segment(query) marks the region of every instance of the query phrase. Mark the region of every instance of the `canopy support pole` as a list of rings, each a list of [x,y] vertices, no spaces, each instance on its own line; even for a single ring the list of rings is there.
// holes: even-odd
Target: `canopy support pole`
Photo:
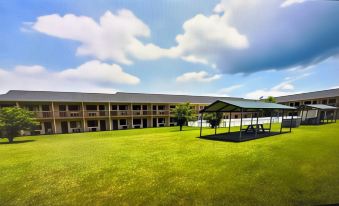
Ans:
[[[337,110],[335,110],[334,119],[335,124],[337,120]]]
[[[241,115],[240,128],[240,133],[239,134],[240,140],[241,142],[242,134],[242,125],[243,111],[243,107],[241,110]]]
[[[257,137],[258,129],[258,124],[259,116],[259,112],[256,112],[256,122],[255,135],[255,139]]]
[[[292,114],[290,122],[290,128],[289,132],[291,132],[292,128],[293,119],[294,115],[292,111]]]
[[[203,116],[203,112],[201,113],[200,122],[200,138],[202,135],[202,124]]]
[[[307,121],[308,114],[308,110],[306,110],[306,112],[305,119],[307,125],[308,123],[308,119]]]
[[[284,110],[282,110],[282,118],[281,122],[280,133],[282,133],[282,129],[284,117]]]
[[[230,133],[231,125],[231,117],[232,113],[230,111],[229,116],[229,126],[228,130],[229,128],[228,133]]]
[[[272,110],[270,113],[270,123],[269,130],[269,134],[271,134],[272,120]]]
[[[215,126],[215,136],[217,133],[217,123]],[[216,118],[218,116],[218,112],[216,112]]]
[[[251,112],[251,125],[253,125],[253,112]]]

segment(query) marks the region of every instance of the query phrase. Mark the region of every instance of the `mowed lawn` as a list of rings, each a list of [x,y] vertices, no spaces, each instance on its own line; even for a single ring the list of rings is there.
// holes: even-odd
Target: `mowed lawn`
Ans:
[[[302,126],[291,133],[239,143],[206,140],[197,138],[200,129],[184,127],[185,131],[179,132],[177,127],[73,134],[27,137],[17,138],[16,141],[27,141],[10,145],[1,140],[0,147],[0,205],[158,205],[298,205],[310,205],[339,203],[339,123],[319,126]],[[213,129],[205,129],[204,134],[213,133]]]

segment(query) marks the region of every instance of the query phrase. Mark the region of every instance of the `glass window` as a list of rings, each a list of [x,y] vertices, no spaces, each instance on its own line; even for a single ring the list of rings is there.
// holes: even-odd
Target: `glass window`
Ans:
[[[86,110],[92,110],[96,111],[97,109],[97,105],[86,105]]]
[[[97,127],[98,125],[98,121],[96,120],[88,120],[87,123],[88,123],[88,127]]]
[[[120,119],[119,122],[119,124],[123,126],[127,125],[127,120],[125,119]]]
[[[119,105],[119,110],[128,110],[128,105]]]
[[[78,122],[76,121],[70,121],[70,128],[77,128],[78,126]]]
[[[79,111],[79,105],[68,105],[68,110],[71,111]]]
[[[336,103],[336,99],[329,99],[329,103],[331,104],[335,104]]]
[[[133,119],[133,125],[140,125],[141,123],[141,119]]]
[[[112,110],[118,110],[118,106],[116,105],[112,105]]]

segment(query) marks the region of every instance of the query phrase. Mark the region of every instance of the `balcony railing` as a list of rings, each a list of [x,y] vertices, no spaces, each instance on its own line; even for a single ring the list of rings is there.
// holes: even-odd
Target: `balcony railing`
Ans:
[[[36,116],[36,118],[41,119],[48,118],[46,119],[51,118],[52,118],[52,112],[50,111],[36,111],[38,112],[34,112]]]
[[[167,116],[172,114],[169,110],[117,110],[113,110],[109,111],[105,110],[99,111],[90,111],[86,110],[88,111],[54,111],[54,117],[57,118],[81,118],[84,116],[85,118],[98,117],[107,117],[110,115],[113,117],[117,117],[138,116],[152,116],[150,115],[159,116]],[[35,114],[37,119],[44,119],[53,118],[53,112],[51,111],[36,111]]]

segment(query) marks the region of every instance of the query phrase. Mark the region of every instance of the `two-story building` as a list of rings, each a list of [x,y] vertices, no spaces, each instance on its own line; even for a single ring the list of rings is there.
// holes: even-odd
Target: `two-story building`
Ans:
[[[321,104],[338,107],[339,109],[339,88],[335,88],[337,89],[332,89],[319,91],[304,93],[297,94],[284,96],[276,97],[277,102],[283,104],[294,107],[298,107],[303,105],[320,104]],[[335,118],[339,119],[339,112],[337,112],[337,117]]]
[[[67,92],[35,91],[26,91],[12,90],[7,93],[0,96],[0,107],[17,106],[24,108],[35,113],[40,125],[33,133],[40,134],[67,133],[114,130],[136,128],[159,127],[172,126],[176,125],[175,119],[171,113],[171,109],[180,103],[190,102],[197,115],[199,110],[218,99],[236,99],[238,98],[198,96],[180,95],[152,94],[134,93],[123,93],[119,92],[115,94],[89,93]],[[231,118],[238,118],[238,114],[233,114]]]

